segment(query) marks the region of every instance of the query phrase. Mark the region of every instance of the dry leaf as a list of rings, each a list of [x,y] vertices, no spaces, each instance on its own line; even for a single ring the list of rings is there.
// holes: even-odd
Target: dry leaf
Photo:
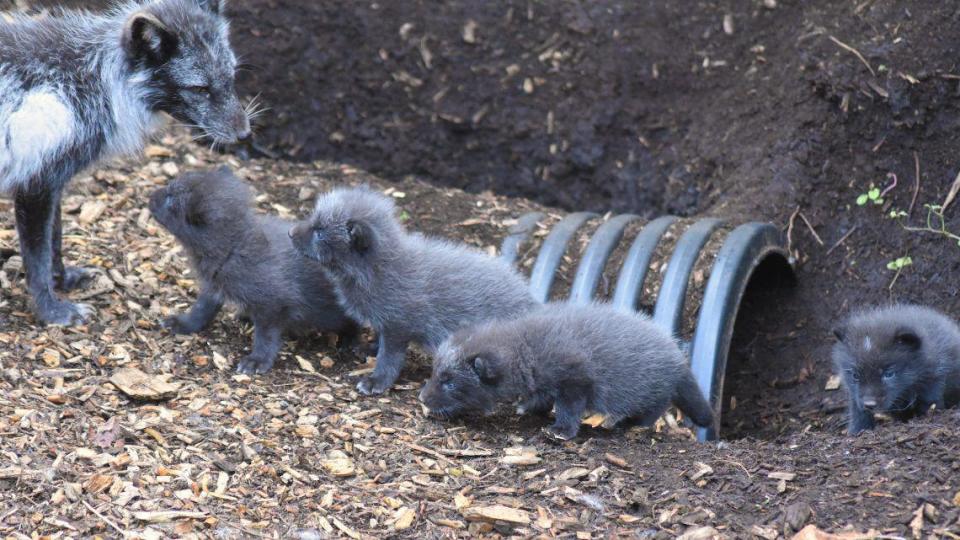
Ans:
[[[212,355],[214,365],[220,370],[226,370],[230,369],[230,362],[222,355],[218,352],[214,351]]]
[[[471,503],[471,499],[470,499],[461,493],[457,492],[454,497],[454,503],[457,510],[460,511],[468,507]]]
[[[841,377],[838,375],[831,375],[827,381],[825,387],[825,391],[833,391],[839,389],[841,385]]]
[[[45,365],[51,368],[55,368],[60,366],[62,357],[60,352],[57,349],[48,348],[43,351],[42,355],[42,359]]]
[[[605,415],[599,414],[594,414],[581,420],[581,424],[587,425],[593,428],[596,428],[602,425],[605,419]]]
[[[416,516],[416,512],[412,509],[408,507],[403,507],[398,509],[395,515],[395,521],[393,526],[395,530],[405,530],[411,526]]]
[[[301,369],[307,372],[313,373],[317,372],[310,361],[300,355],[296,355],[296,359]]]
[[[922,531],[924,523],[924,505],[921,504],[913,514],[913,517],[909,523],[912,535],[914,539],[920,539],[922,535]]]

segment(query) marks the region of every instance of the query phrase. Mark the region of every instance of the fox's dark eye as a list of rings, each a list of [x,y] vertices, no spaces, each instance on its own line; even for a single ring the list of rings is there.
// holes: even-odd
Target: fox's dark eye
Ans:
[[[449,392],[453,391],[455,387],[453,380],[448,380],[442,381],[441,386],[444,391]]]
[[[855,381],[859,381],[860,378],[859,373],[851,369],[847,370],[847,374],[851,380]]]
[[[210,88],[207,86],[192,86],[187,89],[195,94],[206,98],[210,97]]]
[[[884,369],[882,373],[882,378],[887,381],[892,380],[896,375],[896,370],[891,367],[887,367],[889,368]]]
[[[320,228],[314,228],[312,232],[313,232],[313,236],[315,241],[322,241],[324,238],[324,231]]]
[[[163,203],[164,207],[168,209],[172,207],[174,203],[174,197],[171,193],[167,193],[164,198],[164,199]]]

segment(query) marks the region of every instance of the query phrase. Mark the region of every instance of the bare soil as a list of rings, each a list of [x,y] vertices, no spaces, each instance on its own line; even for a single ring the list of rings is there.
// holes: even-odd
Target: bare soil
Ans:
[[[958,246],[941,235],[903,230],[887,213],[912,210],[905,223],[923,226],[927,204],[942,204],[956,177],[959,7],[943,2],[735,0],[694,2],[310,2],[243,0],[232,3],[234,39],[248,66],[239,82],[246,98],[259,93],[272,111],[259,124],[256,145],[219,156],[187,144],[181,134],[164,140],[146,159],[106,165],[75,181],[66,204],[67,260],[104,269],[92,288],[73,294],[98,307],[97,319],[85,328],[38,329],[28,312],[17,262],[10,204],[0,200],[0,344],[0,533],[11,536],[272,537],[464,537],[482,534],[659,537],[790,537],[807,523],[836,533],[873,531],[868,537],[956,537],[960,532],[958,412],[950,410],[853,438],[843,436],[843,391],[827,390],[831,324],[851,308],[890,301],[922,302],[960,315]],[[781,228],[797,265],[797,287],[752,286],[741,309],[726,385],[723,443],[695,444],[683,428],[589,430],[577,442],[556,446],[540,436],[541,419],[503,416],[444,424],[422,418],[415,398],[428,366],[415,354],[399,389],[381,399],[360,398],[352,390],[356,372],[369,368],[366,360],[339,353],[322,337],[290,343],[274,372],[256,379],[236,378],[227,365],[250,345],[250,328],[226,314],[203,336],[174,339],[156,327],[163,314],[186,306],[196,291],[175,244],[146,215],[146,195],[174,171],[228,162],[258,189],[262,210],[293,216],[305,211],[313,194],[335,183],[369,183],[395,195],[412,228],[456,238],[492,251],[516,217],[528,210],[591,210],[771,221]],[[183,384],[174,396],[143,404],[125,397],[107,380],[124,365]],[[520,510],[531,522],[515,527],[466,521],[473,509],[496,504]],[[506,448],[533,447],[533,466],[504,465]],[[888,191],[880,205],[855,203],[873,185]],[[903,255],[914,261],[895,279],[887,263]],[[960,231],[953,205],[945,211],[947,230]],[[559,285],[568,287],[575,257],[570,253]]]

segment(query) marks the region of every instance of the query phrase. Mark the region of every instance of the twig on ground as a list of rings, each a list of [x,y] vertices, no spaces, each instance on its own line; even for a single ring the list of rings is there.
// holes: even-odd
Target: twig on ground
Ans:
[[[852,228],[845,234],[832,246],[827,250],[826,254],[828,255],[832,252],[851,236],[858,228],[858,225],[856,225]]]
[[[947,209],[952,202],[960,191],[960,173],[959,171],[942,205],[942,211],[945,213]],[[0,259],[2,259],[2,255],[0,255]]]
[[[824,245],[823,241],[803,213],[800,213],[799,215],[810,231],[820,246]]]
[[[855,55],[867,68],[870,71],[871,75],[876,76],[876,74],[874,70],[867,60],[863,56],[860,52],[851,46],[841,41],[833,36],[828,36],[828,38],[840,47]]]
[[[897,268],[896,272],[889,285],[888,286],[888,290],[891,292],[895,284],[903,269],[903,267],[898,267],[900,268]]]
[[[880,194],[880,198],[883,198],[898,185],[898,178],[896,174],[892,172],[888,172],[887,176],[893,180]]]
[[[105,516],[99,512],[91,505],[84,499],[80,499],[80,502],[95,515],[105,523],[115,530],[120,533],[123,538],[127,538],[129,536],[129,532],[121,528],[115,523]]]
[[[918,154],[915,150],[914,152],[915,168],[915,178],[916,180],[914,192],[908,212],[908,215],[912,215],[912,212],[915,206],[918,195],[920,188],[920,164]]]
[[[787,252],[792,254],[792,234],[795,220],[800,211],[800,206],[798,206],[791,216],[788,223],[787,234],[786,232],[787,240]]]

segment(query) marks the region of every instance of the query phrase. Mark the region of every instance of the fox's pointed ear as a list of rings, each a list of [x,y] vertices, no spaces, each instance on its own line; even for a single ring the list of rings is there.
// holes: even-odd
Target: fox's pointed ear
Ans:
[[[474,371],[478,376],[482,382],[489,384],[496,383],[500,377],[499,371],[496,365],[488,359],[478,355],[471,360],[471,364]]]
[[[373,232],[369,226],[361,221],[351,221],[347,222],[347,227],[350,238],[352,248],[357,252],[362,254],[369,250],[373,241]]]
[[[187,202],[184,213],[184,220],[190,225],[196,227],[204,227],[207,223],[207,216],[204,208],[202,204],[195,200],[192,200]]]
[[[226,0],[197,0],[200,7],[215,14],[223,14],[225,10],[226,6]]]
[[[834,327],[832,331],[838,342],[844,342],[847,333],[847,329],[843,324],[838,326]]]
[[[907,328],[901,328],[896,331],[894,339],[895,343],[905,346],[912,349],[920,349],[922,342],[920,337],[914,330]]]
[[[176,51],[178,43],[176,35],[161,21],[154,15],[145,11],[138,11],[129,17],[124,27],[123,44],[129,58],[145,60],[153,64],[162,64],[168,61]]]

